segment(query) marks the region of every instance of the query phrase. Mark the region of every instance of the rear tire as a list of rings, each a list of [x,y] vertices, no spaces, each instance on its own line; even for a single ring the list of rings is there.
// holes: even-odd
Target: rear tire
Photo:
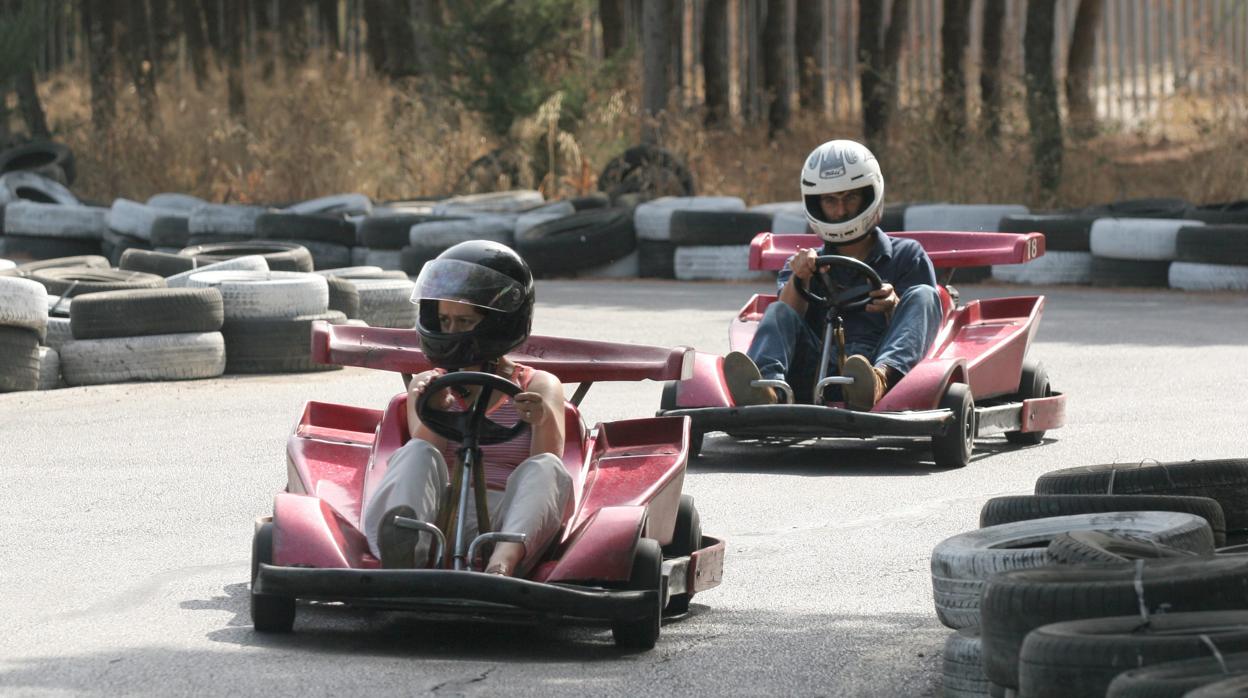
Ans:
[[[1037,360],[1024,360],[1022,367],[1019,389],[1012,399],[1019,401],[1047,397],[1052,394],[1047,371],[1043,363]],[[1042,441],[1045,431],[1025,432],[1015,431],[1004,433],[1008,443],[1019,445],[1039,445]]]
[[[613,636],[616,646],[624,649],[647,650],[652,649],[657,642],[661,628],[663,585],[662,570],[662,551],[656,540],[641,537],[638,542],[634,554],[631,574],[626,589],[637,591],[655,591],[657,596],[656,602],[642,617],[628,620],[616,620],[612,626]]]
[[[253,590],[250,595],[250,611],[255,631],[263,633],[288,633],[292,631],[296,610],[295,598],[254,592],[254,584],[260,563],[271,564],[273,548],[273,523],[265,522],[256,532],[253,538],[253,545],[251,565]]]
[[[932,451],[936,466],[942,468],[961,468],[969,463],[976,431],[976,418],[973,398],[968,386],[963,383],[951,383],[938,407],[953,410],[954,419],[945,435],[932,437]]]
[[[663,548],[663,558],[672,558],[690,556],[700,548],[702,537],[700,518],[692,496],[683,493],[680,499],[672,541],[669,545]],[[688,592],[669,597],[665,610],[665,614],[672,615],[684,614],[688,612],[693,593]]]

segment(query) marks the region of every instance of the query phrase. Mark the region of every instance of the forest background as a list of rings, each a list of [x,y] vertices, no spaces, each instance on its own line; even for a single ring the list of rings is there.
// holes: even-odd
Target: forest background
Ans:
[[[637,142],[659,146],[687,162],[700,193],[741,196],[750,204],[797,199],[797,173],[808,150],[829,138],[862,138],[877,152],[886,174],[889,200],[1020,203],[1036,208],[1066,208],[1127,198],[1176,197],[1200,204],[1248,198],[1248,135],[1243,85],[1248,58],[1248,3],[1235,0],[406,0],[0,0],[0,145],[47,137],[70,145],[78,159],[78,195],[101,203],[177,190],[216,201],[282,203],[338,192],[361,192],[381,201],[536,186],[552,199],[591,192],[606,162]]]

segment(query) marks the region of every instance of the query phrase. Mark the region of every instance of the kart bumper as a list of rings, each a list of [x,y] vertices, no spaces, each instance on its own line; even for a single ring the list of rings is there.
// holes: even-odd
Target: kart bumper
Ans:
[[[944,435],[953,420],[953,412],[948,409],[890,413],[864,412],[832,407],[795,404],[776,404],[728,407],[684,408],[659,411],[659,416],[688,416],[691,420],[691,431],[702,433],[720,431],[744,435],[807,436],[848,436],[852,437],[891,436],[919,437]]]

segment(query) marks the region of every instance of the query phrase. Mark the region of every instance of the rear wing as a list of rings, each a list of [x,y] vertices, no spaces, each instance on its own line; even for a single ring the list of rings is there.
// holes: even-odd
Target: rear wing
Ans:
[[[914,239],[924,248],[936,268],[952,268],[995,265],[1022,264],[1043,255],[1045,251],[1045,239],[1043,233],[956,232],[948,231],[910,231],[887,234],[894,237]],[[749,269],[755,270],[779,271],[799,247],[819,249],[824,242],[813,234],[784,234],[760,233],[752,240],[749,258]]]
[[[566,383],[655,380],[682,380],[692,375],[693,349],[688,347],[674,348],[534,335],[508,356],[518,362],[550,373]],[[313,322],[311,341],[312,359],[318,363],[360,367],[414,374],[434,367],[420,349],[420,338],[416,330],[365,327],[349,325],[332,325],[324,321]]]

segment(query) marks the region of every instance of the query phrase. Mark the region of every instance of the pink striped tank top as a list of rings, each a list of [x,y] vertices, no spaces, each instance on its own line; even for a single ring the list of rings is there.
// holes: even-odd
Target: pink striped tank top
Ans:
[[[515,439],[501,443],[481,446],[482,457],[488,490],[505,490],[509,475],[524,461],[530,457],[532,432],[530,428]],[[487,415],[490,420],[504,426],[511,426],[519,422],[519,414],[512,399],[503,399],[487,411]],[[512,379],[526,392],[533,375],[533,368],[514,363],[516,369]],[[458,451],[461,443],[448,441],[441,451],[449,467],[454,467],[458,462]],[[466,409],[468,405],[456,396],[457,409]]]

